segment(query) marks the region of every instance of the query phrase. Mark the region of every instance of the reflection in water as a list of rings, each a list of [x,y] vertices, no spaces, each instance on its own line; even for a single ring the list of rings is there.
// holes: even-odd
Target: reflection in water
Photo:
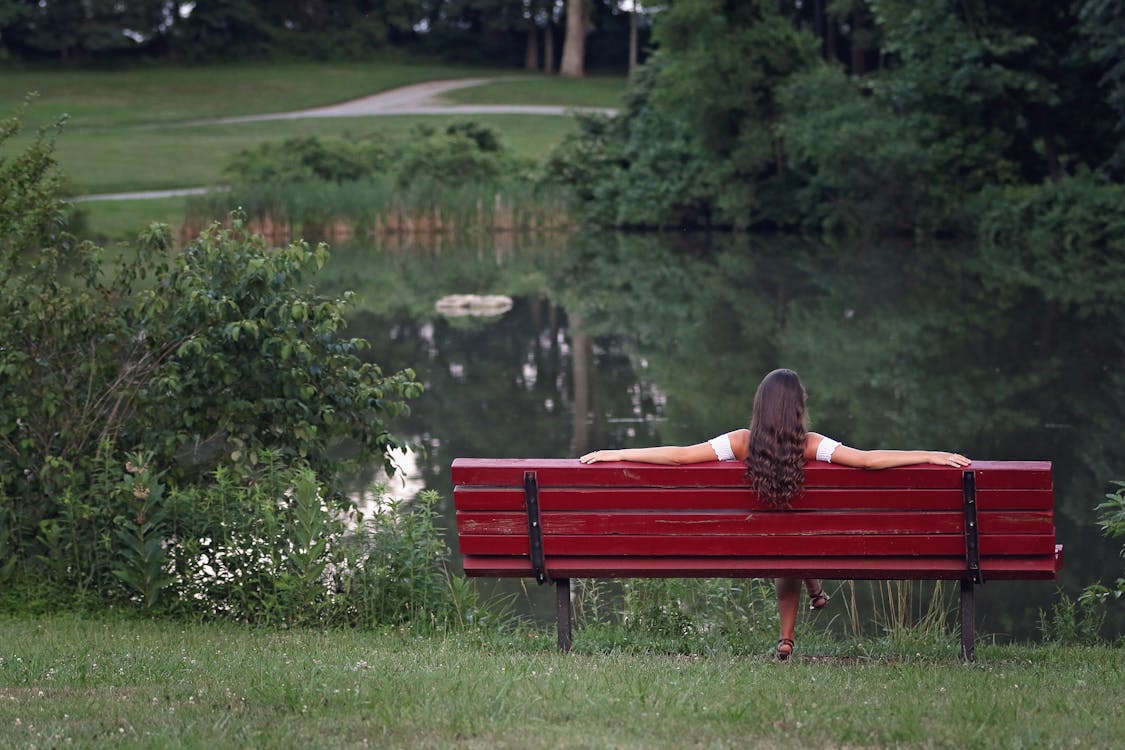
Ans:
[[[1055,462],[1057,536],[1068,549],[1060,582],[988,584],[979,600],[981,630],[1019,638],[1036,636],[1039,610],[1049,608],[1058,587],[1073,597],[1088,583],[1121,574],[1115,545],[1100,537],[1093,511],[1112,479],[1125,478],[1125,466],[1113,451],[1125,411],[1121,308],[1089,310],[1058,305],[1041,287],[1030,288],[1016,271],[1007,279],[966,248],[898,246],[835,247],[788,239],[709,235],[637,236],[597,234],[496,248],[351,248],[340,250],[328,267],[332,290],[354,289],[359,300],[351,331],[372,341],[371,358],[386,369],[415,368],[427,391],[395,430],[425,450],[414,477],[443,496],[452,529],[450,462],[457,456],[568,457],[593,448],[696,442],[745,424],[754,386],[765,372],[782,365],[799,371],[809,391],[814,428],[860,447],[914,447],[956,450],[980,459],[1046,459]],[[441,316],[434,303],[447,295],[511,296],[512,309],[489,317]],[[1117,612],[1113,632],[1125,630]]]
[[[386,511],[392,502],[405,503],[411,502],[423,491],[427,489],[420,466],[421,455],[417,449],[408,447],[398,451],[393,451],[391,456],[396,468],[394,476],[388,476],[382,465],[377,468],[374,475],[361,484],[356,484],[349,493],[350,498],[361,518],[369,518]]]

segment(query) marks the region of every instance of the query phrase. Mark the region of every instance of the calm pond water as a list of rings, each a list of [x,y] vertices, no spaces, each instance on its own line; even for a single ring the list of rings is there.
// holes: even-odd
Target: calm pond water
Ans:
[[[350,332],[372,341],[371,358],[387,370],[413,367],[427,387],[410,416],[395,425],[397,433],[424,446],[424,453],[410,458],[408,491],[429,487],[441,494],[453,529],[450,463],[456,457],[574,457],[591,448],[696,442],[744,425],[759,377],[779,365],[796,369],[807,385],[813,428],[857,447],[912,447],[956,450],[978,459],[1046,459],[1054,462],[1058,539],[1067,549],[1059,582],[987,583],[978,598],[978,632],[1002,640],[1038,637],[1039,609],[1049,609],[1060,589],[1073,598],[1089,583],[1122,575],[1119,546],[1102,538],[1093,510],[1116,479],[1125,479],[1120,430],[1125,410],[1121,306],[1093,309],[1051,301],[1052,293],[957,246],[886,243],[832,247],[817,242],[758,236],[577,234],[561,236],[338,248],[325,271],[327,291],[354,290],[358,297]],[[509,312],[489,317],[445,317],[434,306],[445,294],[506,294],[515,300]],[[552,592],[531,586],[520,598],[535,617],[553,618]],[[1106,626],[1114,635],[1125,631],[1119,605]]]

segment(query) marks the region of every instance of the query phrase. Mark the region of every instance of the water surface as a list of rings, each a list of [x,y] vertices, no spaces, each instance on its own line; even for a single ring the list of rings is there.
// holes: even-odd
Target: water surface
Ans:
[[[592,448],[697,442],[746,424],[754,389],[763,374],[781,365],[799,371],[807,388],[813,428],[856,447],[923,448],[958,451],[977,459],[1053,461],[1058,539],[1067,549],[1059,582],[987,583],[978,596],[978,632],[1001,639],[1037,637],[1040,610],[1051,607],[1059,589],[1074,598],[1086,584],[1122,575],[1118,546],[1102,538],[1093,510],[1115,479],[1125,479],[1120,433],[1125,406],[1121,304],[1076,305],[1064,290],[1029,280],[1024,271],[951,242],[926,246],[893,242],[843,245],[765,236],[577,234],[536,238],[509,236],[472,241],[408,242],[339,248],[327,268],[327,288],[356,290],[359,304],[351,317],[351,332],[372,341],[371,358],[388,370],[413,367],[427,388],[396,432],[426,449],[411,460],[411,488],[430,487],[443,496],[450,530],[453,526],[449,465],[455,457],[574,457]],[[445,317],[434,306],[446,294],[510,295],[513,309],[491,317]],[[532,589],[525,604],[537,617],[553,617],[551,593]],[[1112,612],[1109,632],[1123,633],[1122,613]]]

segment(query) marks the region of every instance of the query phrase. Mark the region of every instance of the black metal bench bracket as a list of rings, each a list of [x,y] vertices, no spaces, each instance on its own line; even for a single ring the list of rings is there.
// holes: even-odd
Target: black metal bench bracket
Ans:
[[[973,471],[964,471],[962,484],[963,494],[964,529],[966,548],[966,570],[968,578],[974,583],[979,584],[984,583],[980,562],[975,475]]]
[[[975,475],[973,471],[964,471],[962,478],[964,526],[966,557],[966,575],[960,582],[960,610],[961,658],[969,663],[974,660],[975,630],[975,616],[974,585],[984,583],[980,562]]]
[[[527,511],[530,557],[535,579],[541,585],[550,581],[546,571],[540,515],[537,476],[535,472],[529,471],[524,474],[525,505]]]

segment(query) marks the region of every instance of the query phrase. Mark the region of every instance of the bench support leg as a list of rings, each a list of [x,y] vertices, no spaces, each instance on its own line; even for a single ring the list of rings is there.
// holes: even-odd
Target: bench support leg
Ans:
[[[972,580],[962,579],[960,583],[960,622],[961,644],[961,658],[965,661],[970,662],[974,660],[974,584]]]
[[[572,633],[571,592],[570,579],[556,579],[556,613],[558,640],[558,648],[565,653],[571,651]]]
[[[570,578],[557,578],[555,582],[555,619],[558,626],[559,636],[559,650],[565,653],[570,650]]]

